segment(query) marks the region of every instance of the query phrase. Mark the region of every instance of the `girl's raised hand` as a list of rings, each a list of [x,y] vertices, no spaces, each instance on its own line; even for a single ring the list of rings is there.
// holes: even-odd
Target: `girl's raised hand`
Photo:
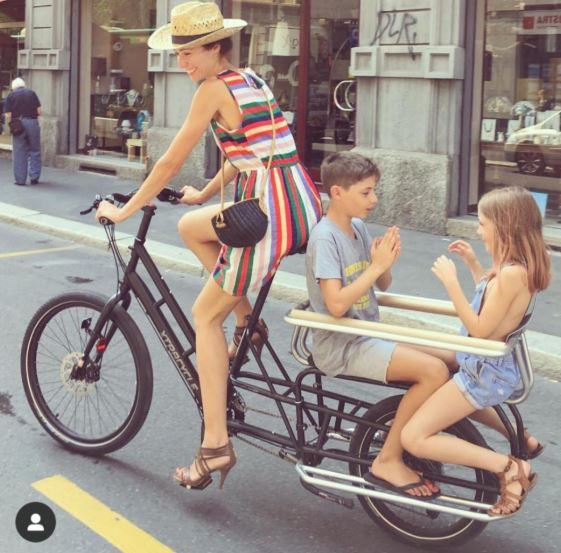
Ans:
[[[453,282],[457,281],[457,274],[456,267],[453,261],[442,254],[441,256],[436,259],[431,270],[436,276],[444,285],[446,287]]]
[[[452,253],[457,253],[468,266],[477,261],[477,257],[471,245],[467,242],[463,240],[457,240],[448,245],[448,251]]]

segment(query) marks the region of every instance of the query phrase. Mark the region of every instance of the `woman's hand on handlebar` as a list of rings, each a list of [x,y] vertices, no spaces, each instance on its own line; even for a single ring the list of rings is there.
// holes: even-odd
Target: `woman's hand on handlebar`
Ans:
[[[199,205],[204,203],[205,199],[204,199],[201,191],[192,186],[186,186],[181,189],[183,196],[178,202],[188,205]]]
[[[122,216],[122,209],[107,201],[103,200],[99,205],[96,211],[96,218],[99,222],[103,218],[107,219],[113,223],[120,223],[126,219]]]

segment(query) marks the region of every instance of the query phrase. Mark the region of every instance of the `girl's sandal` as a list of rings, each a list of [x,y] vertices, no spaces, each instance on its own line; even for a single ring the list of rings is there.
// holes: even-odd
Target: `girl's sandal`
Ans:
[[[515,514],[522,506],[527,497],[529,492],[536,484],[538,475],[535,473],[530,473],[528,477],[524,472],[522,461],[509,455],[509,460],[504,470],[497,474],[500,482],[500,497],[498,501],[487,513],[491,516],[505,516]],[[522,489],[519,494],[507,489],[508,485],[518,481]],[[507,480],[507,475],[511,468],[513,462],[516,463],[518,471],[516,475],[511,477]]]
[[[194,461],[194,468],[199,478],[191,479],[189,472],[189,467],[178,467],[173,478],[178,481],[181,486],[187,489],[202,490],[206,488],[212,481],[211,472],[220,471],[221,475],[219,488],[222,489],[226,478],[229,472],[236,463],[236,456],[230,440],[226,445],[216,448],[199,448]],[[227,464],[211,469],[208,464],[207,461],[221,457],[228,457]]]

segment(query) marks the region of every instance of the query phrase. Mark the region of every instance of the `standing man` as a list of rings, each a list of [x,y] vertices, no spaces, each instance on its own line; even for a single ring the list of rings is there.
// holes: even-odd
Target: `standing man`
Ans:
[[[24,132],[18,136],[12,135],[12,146],[13,168],[16,185],[25,185],[29,173],[31,184],[38,184],[41,171],[40,129],[37,116],[41,115],[41,105],[35,92],[28,88],[27,89],[24,80],[18,77],[12,81],[12,91],[7,97],[4,104],[6,124],[13,118],[20,118],[23,124]]]

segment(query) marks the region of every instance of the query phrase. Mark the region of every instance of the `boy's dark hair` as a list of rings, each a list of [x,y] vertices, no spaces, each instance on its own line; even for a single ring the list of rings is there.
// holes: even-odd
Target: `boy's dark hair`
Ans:
[[[331,154],[323,160],[321,167],[321,180],[324,188],[331,197],[331,187],[335,185],[339,186],[344,189],[347,189],[358,182],[370,177],[374,177],[378,181],[380,177],[380,172],[376,164],[366,157],[360,154],[346,151]]]
[[[227,56],[231,51],[233,47],[233,42],[230,36],[226,38],[203,45],[203,48],[209,50],[213,48],[214,46],[219,45],[220,49],[219,54],[222,58],[223,57]]]

